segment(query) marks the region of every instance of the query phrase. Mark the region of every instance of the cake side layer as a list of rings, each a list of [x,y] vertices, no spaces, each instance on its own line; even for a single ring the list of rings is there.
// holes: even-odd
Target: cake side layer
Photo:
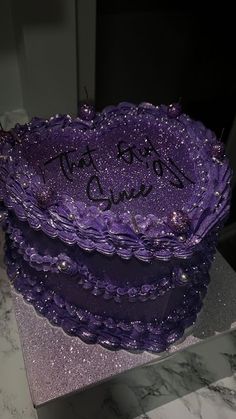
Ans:
[[[105,299],[112,299],[118,302],[125,299],[131,302],[140,301],[154,300],[158,297],[179,286],[184,285],[201,272],[206,272],[209,268],[215,249],[216,236],[212,236],[208,238],[207,252],[203,254],[199,253],[194,255],[190,260],[178,260],[174,259],[168,262],[162,261],[141,262],[134,258],[126,261],[116,256],[107,257],[94,252],[89,254],[75,246],[68,246],[64,245],[57,240],[50,239],[38,232],[34,232],[28,227],[26,223],[21,223],[11,216],[8,221],[6,231],[11,241],[14,248],[31,267],[38,271],[56,274],[59,279],[62,273],[66,284],[79,276],[79,287],[87,290],[94,295],[102,296]]]
[[[34,275],[27,267],[23,268],[23,264],[20,263],[17,257],[8,246],[6,258],[8,265],[8,274],[17,290],[24,296],[25,300],[33,304],[37,312],[47,317],[53,325],[61,326],[66,333],[79,337],[88,343],[98,343],[110,349],[147,350],[158,352],[162,352],[171,344],[180,338],[183,334],[185,328],[193,324],[200,309],[202,304],[201,300],[205,294],[209,278],[208,274],[203,275],[199,281],[189,288],[182,301],[176,308],[172,310],[166,318],[150,322],[141,320],[137,321],[118,320],[109,316],[95,314],[90,311],[82,309],[77,306],[70,304],[58,293],[47,288],[44,282],[39,280],[38,274]],[[145,308],[146,303],[142,304]]]

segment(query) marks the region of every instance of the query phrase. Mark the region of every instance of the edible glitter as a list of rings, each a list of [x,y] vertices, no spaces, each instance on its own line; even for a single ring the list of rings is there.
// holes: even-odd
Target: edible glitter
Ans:
[[[56,123],[51,132],[46,131],[47,141],[45,141],[43,131],[39,142],[36,132],[32,131],[29,135],[28,140],[22,143],[20,149],[22,158],[26,158],[28,162],[34,166],[43,168],[46,185],[60,193],[64,193],[89,205],[95,205],[101,210],[110,209],[116,214],[121,215],[129,210],[132,214],[154,214],[158,217],[164,216],[166,207],[173,211],[177,208],[181,209],[188,201],[190,196],[197,193],[196,181],[200,175],[200,166],[194,152],[194,143],[182,122],[174,119],[152,106],[156,113],[145,113],[134,107],[124,112],[104,113],[102,123],[83,132],[78,124],[75,133],[72,139],[72,128],[69,124],[63,129],[58,129]]]

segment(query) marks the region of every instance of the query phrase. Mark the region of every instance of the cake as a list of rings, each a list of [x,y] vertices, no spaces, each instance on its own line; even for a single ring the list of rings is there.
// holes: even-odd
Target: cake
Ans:
[[[17,125],[9,132],[1,132],[0,186],[1,216],[6,234],[6,262],[9,276],[14,287],[35,309],[38,314],[46,317],[53,325],[60,326],[66,333],[80,338],[87,343],[97,343],[110,349],[143,350],[161,352],[184,335],[186,329],[194,323],[201,308],[209,281],[209,271],[214,255],[218,235],[229,212],[231,172],[220,140],[201,123],[193,120],[183,113],[179,104],[155,106],[148,103],[137,105],[124,102],[110,107],[97,114],[90,105],[82,105],[79,116],[73,119],[68,115],[57,115],[47,120],[35,117],[26,125]]]

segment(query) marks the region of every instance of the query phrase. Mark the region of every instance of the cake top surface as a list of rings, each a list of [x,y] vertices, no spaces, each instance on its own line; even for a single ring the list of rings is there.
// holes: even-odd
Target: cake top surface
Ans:
[[[87,250],[97,250],[108,255],[118,253],[121,257],[128,258],[133,255],[143,260],[158,258],[167,259],[174,256],[187,257],[194,252],[204,237],[212,231],[225,217],[229,209],[230,185],[230,170],[224,154],[222,143],[217,140],[213,132],[207,129],[199,122],[194,121],[181,112],[179,105],[159,106],[144,103],[137,106],[127,103],[122,103],[117,106],[106,108],[89,120],[56,115],[48,120],[34,118],[30,123],[23,126],[16,126],[8,135],[8,139],[1,142],[1,155],[9,157],[1,159],[1,197],[8,208],[13,209],[19,218],[28,221],[31,227],[42,230],[52,237],[57,237],[69,244],[77,244]]]

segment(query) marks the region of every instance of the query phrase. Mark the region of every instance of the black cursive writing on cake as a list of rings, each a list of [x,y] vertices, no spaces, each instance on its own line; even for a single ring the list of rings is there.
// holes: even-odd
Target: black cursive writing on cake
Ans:
[[[66,151],[64,151],[51,158],[45,162],[44,161],[44,166],[46,166],[54,161],[58,161],[63,174],[68,181],[73,182],[73,177],[75,170],[88,168],[91,167],[98,172],[98,169],[95,163],[94,157],[93,155],[96,150],[91,148],[87,145],[84,152],[80,154],[80,158],[76,161],[71,159],[71,154],[77,152],[77,150],[73,149]]]
[[[136,199],[142,197],[146,197],[152,191],[153,187],[152,185],[147,186],[141,182],[138,189],[132,188],[127,192],[124,188],[122,191],[118,192],[116,197],[113,190],[110,188],[108,194],[103,188],[99,176],[95,175],[90,177],[87,185],[86,192],[89,199],[94,202],[104,206],[101,208],[103,211],[109,210],[113,205],[117,205],[124,202],[124,201],[128,201]]]
[[[123,140],[119,141],[117,145],[118,152],[116,157],[123,160],[127,165],[132,165],[135,161],[141,163],[145,163],[147,169],[149,169],[149,163],[154,173],[157,177],[162,178],[166,171],[169,176],[169,183],[174,187],[179,189],[183,189],[187,183],[194,184],[195,182],[188,176],[184,173],[183,169],[179,168],[177,164],[169,157],[168,159],[164,159],[156,149],[149,138],[146,135],[145,141],[146,145],[142,148],[135,145],[129,145]],[[150,162],[148,161],[148,157],[155,158]]]
[[[102,210],[109,210],[112,206],[116,206],[124,202],[147,197],[154,188],[154,182],[147,185],[138,179],[137,174],[137,182],[134,187],[127,188],[126,181],[126,176],[123,180],[125,185],[121,185],[119,190],[113,188],[104,183],[101,168],[101,157],[104,165],[103,154],[99,154],[100,157],[99,164],[96,160],[96,149],[91,147],[87,144],[81,152],[77,149],[71,149],[63,151],[52,157],[44,163],[44,167],[54,162],[58,163],[61,171],[63,175],[68,181],[73,182],[75,175],[82,171],[88,172],[89,177],[87,183],[85,179],[85,192],[89,200],[99,205]],[[122,161],[124,165],[132,165],[135,163],[141,164],[144,171],[152,171],[153,182],[157,176],[158,179],[164,178],[173,187],[179,189],[183,189],[189,184],[195,183],[174,160],[169,157],[163,158],[150,140],[146,135],[144,147],[128,143],[123,140],[114,145],[114,163],[118,164]]]

